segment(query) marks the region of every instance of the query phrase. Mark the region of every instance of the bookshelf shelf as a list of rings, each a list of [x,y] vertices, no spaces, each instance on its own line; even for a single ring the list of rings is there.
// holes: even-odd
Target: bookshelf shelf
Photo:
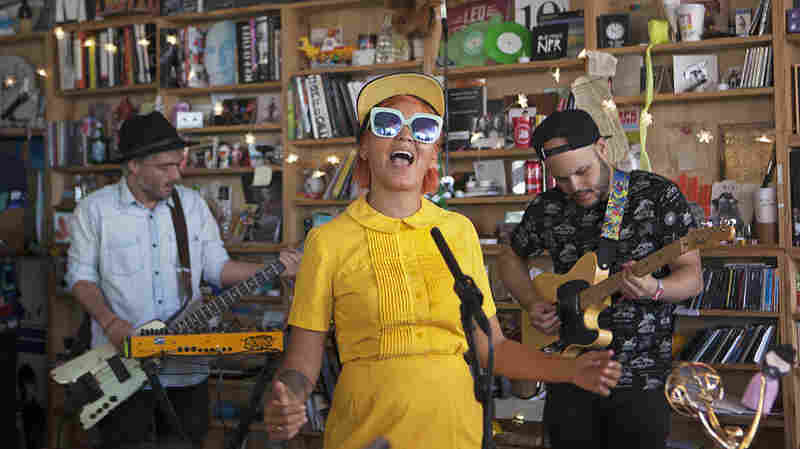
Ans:
[[[279,252],[287,246],[282,244],[260,243],[238,243],[236,244],[226,244],[225,247],[228,252],[234,254],[250,254],[271,253],[275,253]]]
[[[573,58],[565,58],[551,61],[535,61],[529,63],[507,64],[484,66],[464,67],[448,69],[447,74],[448,79],[452,78],[481,77],[487,76],[508,75],[526,72],[539,72],[548,71],[556,68],[568,70],[569,69],[581,69],[585,67],[585,60]],[[437,70],[437,74],[441,74],[441,70]]]
[[[106,88],[86,89],[72,89],[59,91],[59,95],[66,97],[93,96],[112,96],[127,93],[138,93],[155,92],[158,86],[154,83],[148,83],[146,84],[141,84]]]
[[[301,139],[290,141],[290,144],[299,147],[319,147],[333,145],[354,145],[356,142],[354,137],[338,137],[340,138],[318,139]]]
[[[0,137],[28,137],[28,128],[0,128]],[[45,130],[40,128],[35,128],[30,130],[31,136],[41,136],[45,134]]]
[[[473,205],[496,204],[506,204],[527,203],[535,199],[536,195],[511,195],[507,196],[488,196],[464,198],[455,198],[447,200],[448,205]]]
[[[789,145],[789,146],[794,147],[800,147],[800,134],[791,134],[788,139]]]
[[[321,8],[332,9],[332,7],[346,7],[359,6],[366,2],[357,0],[314,0],[310,1],[303,1],[290,4],[285,7],[292,9]]]
[[[731,89],[731,90],[716,92],[694,92],[678,94],[656,94],[653,99],[653,103],[668,103],[696,101],[707,101],[732,99],[774,95],[774,87],[767,87],[765,88]],[[645,100],[643,95],[637,96],[615,96],[614,101],[618,106],[623,105],[627,105],[644,104]]]
[[[792,258],[799,260],[800,260],[800,248],[796,247],[792,247],[790,250],[790,254]]]
[[[174,24],[184,24],[194,22],[207,22],[258,15],[262,13],[270,13],[281,10],[282,5],[278,3],[264,3],[245,7],[223,9],[206,12],[177,14],[159,17],[160,21],[167,26]]]
[[[476,159],[489,158],[493,159],[504,158],[515,158],[538,159],[536,152],[533,148],[514,148],[510,149],[497,149],[475,150],[451,151],[449,154],[450,159]]]
[[[44,40],[49,32],[46,31],[35,31],[35,32],[12,34],[14,35],[0,36],[0,45],[6,45],[38,40]]]
[[[760,35],[762,36],[732,37],[709,39],[698,41],[682,42],[656,45],[651,49],[651,54],[668,53],[685,53],[699,51],[719,50],[741,48],[749,47],[772,42],[772,35]],[[646,45],[637,45],[618,48],[605,48],[599,50],[616,56],[636,54],[645,54],[647,47]]]
[[[183,96],[206,95],[212,93],[224,93],[251,92],[279,90],[283,87],[281,81],[270,81],[268,82],[227,85],[213,86],[202,88],[171,88],[159,89],[164,95]]]
[[[178,129],[179,133],[186,134],[207,134],[230,133],[263,132],[281,132],[281,125],[278,123],[263,123],[265,124],[245,125],[211,126],[207,126],[202,128],[188,128]]]
[[[313,69],[300,70],[292,73],[291,76],[302,76],[314,74],[335,73],[350,73],[371,72],[394,71],[418,69],[423,65],[421,60],[408,61],[393,63],[357,66],[325,67]]]
[[[691,309],[686,311],[682,311],[678,315],[682,317],[689,317],[693,316],[698,317],[730,317],[753,318],[779,318],[781,314],[777,312],[741,311],[743,310],[723,310],[719,309],[697,310]]]
[[[719,246],[700,250],[701,257],[744,257],[748,258],[771,257],[779,257],[784,255],[785,251],[781,248],[773,246],[761,245],[751,245],[749,246]]]
[[[82,166],[60,167],[56,167],[52,168],[55,172],[70,174],[85,174],[100,173],[110,171],[121,171],[120,165],[116,164],[99,164],[97,165]]]
[[[193,168],[187,168],[182,171],[182,176],[186,177],[218,176],[244,174],[252,173],[255,171],[255,167],[233,167],[235,168],[219,169]],[[273,171],[281,171],[283,166],[276,165],[269,165]]]
[[[796,44],[800,43],[800,33],[795,33],[791,34],[787,34],[786,37],[787,42],[791,43]]]
[[[93,31],[111,28],[116,28],[134,24],[156,23],[157,21],[153,16],[140,14],[141,15],[128,15],[100,20],[94,20],[74,23],[62,24],[56,24],[55,27],[61,27],[65,32],[74,31]]]

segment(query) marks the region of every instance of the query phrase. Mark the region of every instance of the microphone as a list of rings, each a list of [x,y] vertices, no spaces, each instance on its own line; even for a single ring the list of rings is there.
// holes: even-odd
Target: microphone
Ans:
[[[467,312],[472,315],[478,325],[487,335],[491,332],[488,319],[481,309],[484,296],[471,277],[463,273],[441,232],[437,227],[433,227],[430,232],[445,262],[452,274],[455,280],[454,289],[456,293],[462,301],[462,306],[467,308]]]
[[[444,238],[441,232],[437,227],[433,227],[430,232],[439,250],[454,278],[457,281],[464,276],[454,256]]]

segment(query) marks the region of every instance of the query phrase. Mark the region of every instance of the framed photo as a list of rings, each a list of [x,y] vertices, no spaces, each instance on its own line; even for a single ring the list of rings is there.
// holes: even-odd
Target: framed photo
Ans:
[[[774,139],[774,122],[763,121],[765,122],[733,123],[719,124],[719,134],[720,179],[735,181],[740,184],[752,184],[761,185],[772,154],[772,143],[760,142],[756,140],[763,135]]]

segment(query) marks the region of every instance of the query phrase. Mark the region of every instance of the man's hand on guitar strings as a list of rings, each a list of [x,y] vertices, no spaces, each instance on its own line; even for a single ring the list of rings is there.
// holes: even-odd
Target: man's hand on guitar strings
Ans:
[[[280,252],[279,256],[279,260],[283,263],[286,268],[281,275],[283,277],[294,277],[297,273],[301,261],[302,255],[300,251],[293,249],[285,249]]]
[[[120,318],[115,318],[106,326],[105,333],[111,343],[116,347],[118,351],[122,351],[124,343],[126,337],[135,335],[135,330],[129,321],[127,321]]]
[[[633,260],[623,264],[622,282],[621,291],[623,299],[649,299],[654,297],[658,288],[658,280],[650,274],[643,277],[637,277],[632,273]]]
[[[606,396],[610,395],[610,390],[617,385],[619,379],[622,373],[622,368],[621,364],[611,359],[614,351],[608,350],[606,351],[590,351],[580,356],[576,360],[577,367],[573,382],[574,384],[588,391]]]
[[[533,327],[540,332],[546,335],[557,335],[560,327],[561,322],[559,320],[555,303],[543,302],[535,302],[531,308],[530,306],[529,314],[530,322]]]

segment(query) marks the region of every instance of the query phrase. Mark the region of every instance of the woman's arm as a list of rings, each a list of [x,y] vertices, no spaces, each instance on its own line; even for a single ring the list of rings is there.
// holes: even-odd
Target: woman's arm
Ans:
[[[610,394],[610,388],[615,386],[621,374],[621,365],[611,359],[613,351],[595,351],[589,352],[576,359],[572,359],[545,353],[539,350],[505,338],[502,333],[497,316],[489,319],[494,349],[494,372],[512,379],[529,380],[541,380],[557,383],[572,383],[586,390],[605,395]],[[486,366],[488,358],[488,338],[484,332],[476,327],[475,338],[479,359],[482,366]]]

